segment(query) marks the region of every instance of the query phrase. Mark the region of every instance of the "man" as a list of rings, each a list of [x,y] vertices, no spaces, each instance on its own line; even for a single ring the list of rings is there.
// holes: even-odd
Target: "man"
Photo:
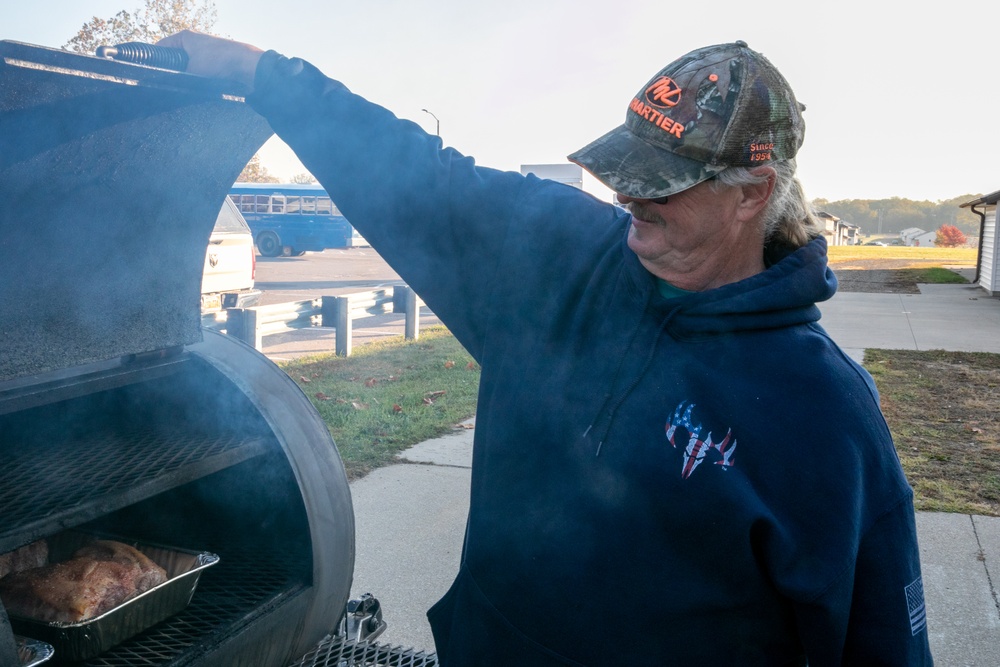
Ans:
[[[768,61],[741,42],[698,49],[663,68],[628,104],[625,124],[570,157],[612,188],[630,213],[558,183],[479,167],[416,126],[353,94],[303,61],[190,32],[160,43],[188,50],[191,72],[235,79],[254,89],[248,99],[328,190],[346,216],[440,317],[482,366],[468,527],[460,573],[448,594],[428,612],[441,665],[751,665],[930,664],[911,493],[901,471],[871,378],[843,354],[818,325],[817,302],[832,296],[836,283],[793,170],[804,131],[800,107],[786,81]]]

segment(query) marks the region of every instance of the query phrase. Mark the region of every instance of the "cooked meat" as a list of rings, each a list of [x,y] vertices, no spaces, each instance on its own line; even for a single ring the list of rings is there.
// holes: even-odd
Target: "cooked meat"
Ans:
[[[49,565],[12,574],[0,582],[0,596],[9,614],[49,622],[73,623],[95,617],[121,603],[129,596],[130,590],[127,580],[129,569],[119,563],[79,559]]]
[[[73,559],[92,559],[96,561],[107,561],[121,564],[130,568],[135,573],[131,576],[136,594],[141,593],[167,580],[167,576],[165,570],[136,548],[120,542],[108,540],[98,540],[78,549],[73,555]]]
[[[12,572],[16,572],[41,566],[46,564],[48,560],[48,543],[44,538],[26,545],[8,553],[0,554],[0,579]]]
[[[136,549],[118,542],[98,541],[78,550],[70,560],[11,574],[0,581],[0,598],[10,614],[47,622],[74,623],[91,619],[166,580],[166,572]]]

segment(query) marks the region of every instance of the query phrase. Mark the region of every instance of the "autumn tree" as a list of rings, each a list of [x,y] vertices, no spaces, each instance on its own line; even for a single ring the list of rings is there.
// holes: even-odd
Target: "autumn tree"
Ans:
[[[944,224],[937,230],[936,234],[935,245],[939,247],[960,247],[965,245],[967,241],[967,237],[958,228],[953,225],[948,224]]]
[[[195,0],[145,0],[145,5],[131,12],[124,10],[107,19],[95,17],[83,25],[80,31],[64,45],[64,49],[81,53],[93,54],[99,46],[135,42],[154,43],[164,37],[184,29],[190,29],[210,33],[218,15],[212,0],[204,0],[198,5]]]
[[[237,178],[235,182],[264,183],[277,183],[281,180],[270,174],[267,169],[261,163],[259,155],[255,154],[250,160]]]

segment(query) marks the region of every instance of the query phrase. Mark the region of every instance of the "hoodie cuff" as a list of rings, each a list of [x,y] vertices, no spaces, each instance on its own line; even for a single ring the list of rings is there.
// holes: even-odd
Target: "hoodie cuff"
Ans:
[[[256,68],[254,80],[254,94],[260,93],[264,93],[269,86],[275,75],[275,71],[281,61],[289,62],[289,60],[279,53],[273,50],[267,50],[260,58]]]

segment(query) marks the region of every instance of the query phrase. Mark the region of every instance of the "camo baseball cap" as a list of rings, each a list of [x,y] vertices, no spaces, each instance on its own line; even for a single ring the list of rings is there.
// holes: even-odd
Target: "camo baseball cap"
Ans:
[[[627,109],[625,123],[569,156],[569,160],[585,168],[613,191],[635,198],[650,199],[677,193],[708,179],[731,166],[753,167],[794,157],[804,138],[803,106],[799,104],[786,80],[764,56],[750,49],[744,41],[699,48],[664,67],[635,96]]]

